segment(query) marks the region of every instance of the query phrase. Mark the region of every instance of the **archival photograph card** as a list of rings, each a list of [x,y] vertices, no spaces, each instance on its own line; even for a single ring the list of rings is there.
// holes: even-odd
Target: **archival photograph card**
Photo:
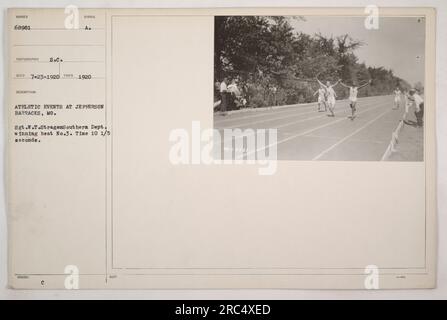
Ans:
[[[7,37],[7,173],[9,286],[18,289],[198,289],[202,288],[311,289],[391,289],[434,288],[436,284],[436,196],[435,81],[436,11],[430,8],[240,8],[190,9],[89,9],[70,6],[61,9],[17,8],[8,9]]]

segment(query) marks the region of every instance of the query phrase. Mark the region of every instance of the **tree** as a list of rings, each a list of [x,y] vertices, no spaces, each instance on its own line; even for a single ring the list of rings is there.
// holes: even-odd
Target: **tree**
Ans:
[[[323,80],[337,81],[340,77],[345,83],[362,83],[371,79],[373,83],[358,95],[377,95],[390,94],[397,85],[405,88],[409,84],[394,75],[393,71],[380,67],[368,67],[363,63],[359,63],[355,51],[363,45],[361,41],[353,39],[347,34],[334,37],[326,37],[321,34],[310,35],[295,31],[290,22],[293,18],[281,16],[216,16],[215,21],[215,54],[214,59],[215,81],[221,81],[223,77],[238,78],[246,88],[247,99],[253,107],[266,105],[266,98],[272,85],[277,88],[277,102],[282,103],[293,103],[314,101],[313,93],[318,86],[316,82],[308,81],[318,75]],[[340,97],[346,96],[347,92],[341,89],[337,92]]]

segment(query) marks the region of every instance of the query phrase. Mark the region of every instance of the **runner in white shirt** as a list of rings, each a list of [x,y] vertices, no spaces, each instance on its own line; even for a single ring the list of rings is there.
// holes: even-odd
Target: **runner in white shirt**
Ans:
[[[394,105],[393,109],[398,109],[401,103],[401,96],[402,92],[401,92],[400,88],[397,87],[394,91],[394,96],[395,94],[394,101]]]
[[[330,114],[328,114],[328,116],[333,117],[335,116],[334,111],[335,107],[336,99],[337,96],[333,87],[337,85],[340,81],[340,80],[333,84],[330,83],[330,81],[327,81],[325,86],[317,77],[316,81],[317,80],[321,87],[323,87],[326,91],[326,102],[328,109],[329,107]]]
[[[415,114],[417,122],[417,127],[422,127],[423,125],[424,105],[424,101],[421,96],[417,93],[415,89],[411,89],[409,92],[408,101],[415,106]]]
[[[318,92],[318,112],[322,112],[327,111],[326,98],[326,90],[322,87],[320,87],[316,92],[315,90],[314,97]],[[322,106],[324,106],[324,110],[323,110]]]
[[[349,86],[340,81],[340,84],[345,87],[349,89],[349,100],[352,114],[350,118],[352,120],[356,117],[355,112],[356,114],[356,110],[358,95],[358,90],[370,84],[372,80],[370,80],[364,84],[360,86],[359,86],[354,82],[352,86]]]

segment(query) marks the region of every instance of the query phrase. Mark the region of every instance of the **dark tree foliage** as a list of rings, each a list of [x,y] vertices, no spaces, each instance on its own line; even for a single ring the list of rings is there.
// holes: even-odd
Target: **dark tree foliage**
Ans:
[[[326,37],[320,34],[310,35],[295,31],[290,22],[291,17],[247,16],[217,16],[215,20],[215,53],[214,62],[215,82],[219,82],[225,77],[230,79],[237,78],[251,107],[260,107],[272,104],[271,91],[272,86],[277,88],[275,102],[279,104],[289,104],[315,101],[313,94],[318,87],[314,80],[317,75],[322,81],[335,81],[340,78],[345,84],[362,83],[371,79],[371,85],[360,91],[358,96],[369,96],[390,94],[398,86],[405,89],[410,87],[408,83],[394,75],[392,70],[368,67],[363,63],[359,63],[355,51],[364,44],[360,41],[353,39],[348,34],[335,37]],[[340,98],[347,97],[347,90],[337,87],[337,93]]]

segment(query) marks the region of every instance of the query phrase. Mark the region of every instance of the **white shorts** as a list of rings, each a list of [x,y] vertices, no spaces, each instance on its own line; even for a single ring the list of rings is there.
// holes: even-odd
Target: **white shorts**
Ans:
[[[396,103],[400,103],[401,102],[401,98],[399,97],[395,97],[394,102]]]
[[[328,97],[327,102],[327,103],[331,105],[335,105],[336,99],[335,101],[335,97]]]
[[[318,98],[318,103],[321,103],[319,104],[324,103],[325,103],[325,99],[323,98]]]

